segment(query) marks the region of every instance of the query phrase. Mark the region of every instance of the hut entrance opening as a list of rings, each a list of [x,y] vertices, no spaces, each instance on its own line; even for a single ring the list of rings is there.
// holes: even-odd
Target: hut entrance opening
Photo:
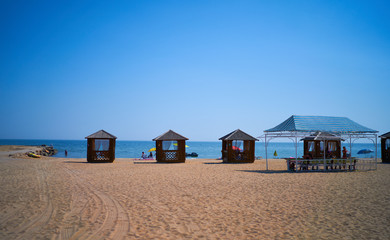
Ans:
[[[178,159],[178,141],[162,141],[162,145],[163,155],[164,153],[163,159],[165,159],[165,161],[177,161]]]
[[[109,161],[111,156],[110,149],[110,140],[108,139],[91,139],[92,145],[92,149],[94,149],[95,156],[93,160],[96,161]]]
[[[330,133],[322,132],[317,132],[302,139],[304,143],[304,154],[302,157],[302,161],[298,163],[299,169],[302,170],[309,170],[309,169],[318,171],[320,168],[324,168],[324,170],[342,170],[340,169],[346,170],[347,164],[346,157],[341,160],[341,141],[345,141],[340,137]],[[294,170],[295,168],[296,161],[291,159],[287,159],[287,170]],[[352,168],[352,160],[349,162],[351,163],[348,167]],[[347,153],[345,151],[344,155]]]
[[[344,140],[340,138],[330,134],[325,134],[327,135],[321,137],[319,133],[316,133],[308,137],[302,139],[300,139],[304,141],[304,155],[306,156],[310,156],[313,158],[323,158],[325,155],[327,159],[328,158],[334,157],[339,158],[341,157],[341,140]],[[326,146],[325,148],[324,150],[324,146]],[[321,134],[324,135],[324,133]]]
[[[108,151],[109,149],[109,140],[107,139],[95,139],[93,142],[93,147],[95,150],[96,151]]]
[[[178,142],[176,141],[163,141],[162,143],[162,147],[164,151],[172,150],[173,151],[177,151],[178,147]]]
[[[233,160],[238,162],[243,161],[241,162],[246,162],[251,161],[250,157],[251,157],[250,145],[250,141],[238,140],[234,140],[232,143]]]

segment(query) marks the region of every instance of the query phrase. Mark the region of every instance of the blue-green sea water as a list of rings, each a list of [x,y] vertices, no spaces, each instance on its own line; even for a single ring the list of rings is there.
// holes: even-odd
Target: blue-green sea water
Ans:
[[[17,139],[9,140],[0,139],[0,145],[26,145],[30,146],[51,145],[59,152],[53,157],[65,157],[65,150],[67,150],[69,158],[86,158],[87,150],[87,140],[15,140]],[[155,146],[155,142],[151,141],[122,141],[118,140],[116,143],[116,158],[139,158],[142,152],[146,152]],[[213,159],[221,157],[221,151],[222,145],[221,141],[217,142],[207,142],[187,141],[186,144],[190,147],[186,148],[187,153],[197,152],[199,158],[209,158]],[[295,148],[293,142],[270,142],[268,145],[268,158],[280,158],[295,157]],[[375,157],[375,149],[375,145],[371,143],[354,143],[352,150],[352,156],[359,157]],[[265,158],[265,151],[264,142],[256,142],[255,149],[255,156]],[[359,155],[356,153],[362,149],[372,149],[374,152],[369,154]],[[303,144],[301,141],[298,145],[298,157],[303,156]],[[380,148],[380,144],[378,144],[378,158],[381,158]],[[343,145],[349,150],[349,145],[343,143]],[[275,150],[277,153],[277,157],[274,157]]]

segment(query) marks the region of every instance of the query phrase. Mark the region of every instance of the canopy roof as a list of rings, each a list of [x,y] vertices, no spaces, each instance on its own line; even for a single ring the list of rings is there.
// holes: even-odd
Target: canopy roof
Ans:
[[[90,135],[84,138],[89,139],[91,138],[96,139],[116,139],[117,137],[103,130],[99,130],[101,131],[97,131],[97,132]]]
[[[334,133],[338,134],[349,133],[377,133],[378,131],[365,127],[345,117],[314,116],[300,116],[292,115],[292,116],[280,124],[273,128],[263,131],[266,132],[315,132],[317,131]]]
[[[219,140],[248,140],[257,141],[259,140],[255,138],[246,133],[239,129],[236,130],[220,138]]]
[[[189,139],[171,130],[170,130],[165,133],[153,139],[153,141],[161,140],[163,141],[180,140],[187,140]]]
[[[378,136],[381,138],[390,138],[390,132],[389,132],[387,133],[386,133],[382,135]]]

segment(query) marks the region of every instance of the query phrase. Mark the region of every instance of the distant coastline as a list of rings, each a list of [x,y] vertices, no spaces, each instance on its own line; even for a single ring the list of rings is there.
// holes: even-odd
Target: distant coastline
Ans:
[[[53,155],[53,157],[65,157],[64,151],[67,150],[69,158],[86,158],[87,140],[44,140],[8,139],[0,139],[0,145],[12,145],[35,146],[39,146],[43,145],[52,146],[59,151],[57,154]],[[137,158],[141,156],[142,151],[146,152],[155,146],[155,142],[151,141],[131,141],[117,140],[116,145],[116,158]],[[198,158],[207,159],[215,159],[221,157],[221,142],[215,141],[216,142],[206,141],[188,141],[187,144],[189,147],[186,152],[195,152],[199,155]],[[268,158],[273,158],[273,152],[277,150],[278,158],[289,157],[295,157],[295,151],[294,144],[290,142],[270,142],[268,146]],[[373,143],[354,143],[352,151],[352,155],[356,155],[359,150],[366,148],[375,150]],[[255,156],[265,158],[265,150],[263,142],[256,142]],[[298,156],[302,156],[303,148],[302,142],[298,142]],[[378,158],[381,158],[380,148],[380,144],[378,141]],[[348,144],[342,144],[349,149]],[[371,154],[370,156],[374,157],[376,156]]]

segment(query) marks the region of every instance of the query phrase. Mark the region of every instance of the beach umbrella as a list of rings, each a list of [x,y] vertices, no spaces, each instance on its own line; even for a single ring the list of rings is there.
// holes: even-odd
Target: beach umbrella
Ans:
[[[179,144],[175,143],[172,145],[176,146]],[[185,147],[190,147],[187,145],[185,145]]]
[[[156,148],[152,148],[147,151],[149,152],[156,151]]]
[[[373,152],[373,150],[369,149],[362,149],[360,150],[359,150],[357,154],[365,154]]]

